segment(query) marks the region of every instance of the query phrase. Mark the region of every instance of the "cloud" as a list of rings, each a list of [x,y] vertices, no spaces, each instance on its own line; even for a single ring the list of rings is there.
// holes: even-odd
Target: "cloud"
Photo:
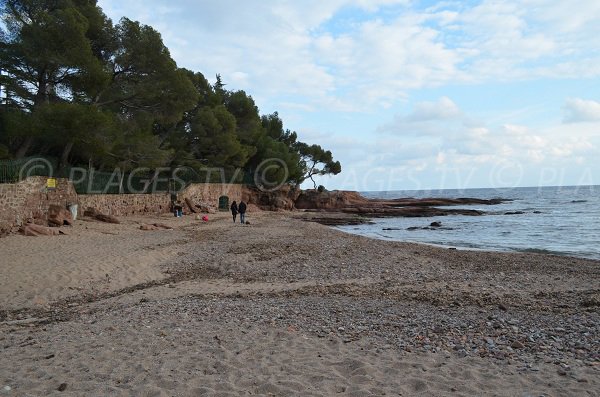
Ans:
[[[564,123],[570,123],[587,122],[600,121],[600,102],[590,100],[586,100],[578,98],[568,98],[563,106],[563,110],[565,114],[563,120]]]
[[[429,121],[453,119],[461,116],[461,111],[455,103],[447,97],[442,97],[436,102],[422,102],[416,105],[414,111],[406,117],[406,120],[411,122],[418,121]]]
[[[599,10],[598,1],[581,1],[576,8],[548,0],[504,1],[482,1],[472,6],[459,2],[440,2],[434,7],[421,9],[416,1],[403,0],[255,1],[200,1],[184,0],[168,6],[155,0],[141,1],[100,0],[99,4],[114,20],[124,15],[157,27],[179,65],[202,72],[210,79],[218,72],[234,88],[247,90],[270,109],[293,96],[309,107],[349,112],[391,106],[407,97],[409,91],[426,87],[437,87],[449,83],[465,83],[563,77],[600,76],[600,56],[595,50],[600,28],[594,22]]]
[[[377,132],[405,136],[409,135],[422,137],[429,136],[438,136],[443,131],[448,134],[465,125],[472,125],[477,123],[467,117],[463,113],[457,105],[449,97],[442,97],[436,101],[424,101],[415,104],[413,109],[408,115],[397,115],[392,122],[383,125],[377,128]],[[439,124],[443,122],[443,127]]]

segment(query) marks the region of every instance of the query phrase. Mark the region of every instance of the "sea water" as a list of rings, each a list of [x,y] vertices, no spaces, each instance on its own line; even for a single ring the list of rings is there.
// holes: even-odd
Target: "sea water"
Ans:
[[[537,252],[600,259],[600,186],[570,186],[566,187],[531,187],[521,188],[406,191],[362,192],[363,196],[370,198],[388,199],[412,197],[417,198],[454,198],[467,197],[485,199],[500,198],[512,200],[498,205],[470,205],[439,207],[474,209],[486,212],[483,216],[454,215],[416,218],[397,217],[391,218],[374,218],[372,224],[341,226],[340,229],[348,232],[381,239],[418,242],[460,248],[505,251]],[[433,222],[439,222],[443,225],[438,228],[427,228]]]

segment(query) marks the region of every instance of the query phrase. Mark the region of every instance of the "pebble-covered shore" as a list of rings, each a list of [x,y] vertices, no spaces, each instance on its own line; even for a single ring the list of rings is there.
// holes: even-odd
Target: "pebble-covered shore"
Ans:
[[[460,395],[487,394],[484,374],[493,370],[503,376],[488,383],[490,395],[561,395],[568,394],[595,395],[600,385],[600,262],[536,254],[514,254],[451,250],[415,244],[371,240],[305,221],[311,214],[261,214],[251,217],[251,225],[232,225],[224,218],[207,227],[189,223],[175,230],[180,242],[156,249],[177,250],[177,255],[159,265],[166,278],[142,285],[94,295],[83,293],[54,302],[45,309],[5,310],[0,337],[1,352],[0,381],[11,389],[5,392],[55,390],[67,367],[73,380],[68,381],[68,390],[94,390],[94,369],[89,356],[143,363],[139,369],[102,370],[101,379],[114,392],[144,391],[141,375],[161,377],[164,369],[142,368],[148,362],[163,356],[183,380],[205,376],[205,385],[189,388],[158,381],[152,388],[159,395],[194,395],[192,390],[209,395],[267,394],[278,395],[317,395],[342,393],[358,395],[412,395],[416,392]],[[384,367],[433,356],[436,364],[424,364],[422,371],[437,377],[403,386],[401,371],[398,379],[386,379]],[[317,360],[350,357],[366,353],[364,374],[353,380],[351,373],[328,373],[329,367]],[[199,374],[187,355],[187,348],[200,358],[212,344],[229,347],[218,368]],[[247,383],[226,376],[228,371],[267,376],[275,365],[285,369],[299,386],[282,386],[281,380]],[[260,345],[252,346],[252,338],[268,338],[269,348],[284,356],[255,368],[249,361],[233,359],[248,349],[261,356]],[[297,360],[324,373],[320,382],[290,364]],[[441,371],[440,361],[453,368],[463,364],[473,372],[469,375]],[[229,379],[226,390],[217,390],[219,376]],[[191,367],[187,372],[177,364],[177,357]],[[71,368],[70,360],[74,360],[80,368]],[[33,316],[44,321],[26,321]],[[41,354],[52,358],[33,359]],[[85,345],[84,334],[92,346]]]

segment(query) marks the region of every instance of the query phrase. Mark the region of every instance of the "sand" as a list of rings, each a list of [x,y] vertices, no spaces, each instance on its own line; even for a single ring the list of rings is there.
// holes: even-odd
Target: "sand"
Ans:
[[[600,262],[557,256],[459,251],[414,244],[372,240],[347,234],[304,220],[310,213],[248,213],[249,225],[233,224],[228,214],[211,215],[208,223],[190,217],[127,217],[119,226],[79,219],[66,236],[44,237],[9,236],[0,240],[0,395],[29,396],[63,395],[82,396],[237,396],[241,395],[306,396],[338,395],[353,396],[385,395],[462,396],[596,396],[600,387]],[[140,223],[168,223],[174,230],[140,231]]]

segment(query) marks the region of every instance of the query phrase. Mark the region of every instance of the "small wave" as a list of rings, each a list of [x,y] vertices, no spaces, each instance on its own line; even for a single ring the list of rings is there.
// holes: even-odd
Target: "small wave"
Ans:
[[[572,200],[571,203],[584,203],[588,202],[588,200]]]

